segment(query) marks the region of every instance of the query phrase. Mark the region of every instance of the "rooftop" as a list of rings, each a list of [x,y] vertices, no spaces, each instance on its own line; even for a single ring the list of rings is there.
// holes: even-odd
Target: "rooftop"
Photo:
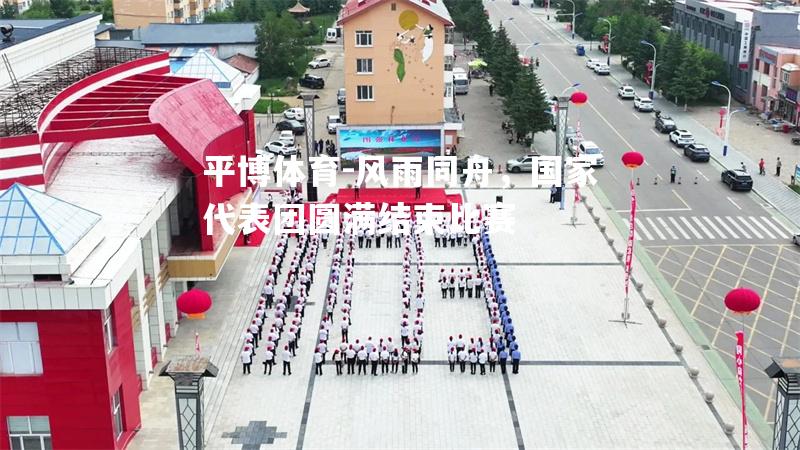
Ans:
[[[180,69],[175,72],[176,75],[191,78],[203,78],[210,79],[219,89],[234,89],[244,82],[242,73],[237,69],[212,55],[204,50],[200,50],[183,65]]]
[[[78,16],[68,19],[16,20],[10,20],[2,19],[3,24],[9,23],[14,26],[13,39],[11,42],[0,41],[0,51],[12,46],[69,26],[87,20],[100,16],[97,12]]]
[[[258,68],[259,64],[257,60],[248,56],[239,53],[225,60],[225,62],[244,73],[251,74],[255,72]]]
[[[449,11],[442,0],[404,0],[404,2],[412,4],[426,10],[451,25],[453,24]],[[362,12],[386,0],[347,0],[341,11],[338,23],[341,23]]]
[[[140,36],[141,42],[145,45],[211,45],[244,43],[249,44],[255,44],[257,40],[256,35],[256,29],[257,23],[230,23],[208,24],[176,24],[154,23],[141,30]]]

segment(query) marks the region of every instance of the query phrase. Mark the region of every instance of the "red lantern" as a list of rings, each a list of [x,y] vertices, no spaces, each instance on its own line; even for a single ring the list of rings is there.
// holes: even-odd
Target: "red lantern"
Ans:
[[[748,288],[737,288],[732,290],[725,296],[724,303],[725,305],[732,313],[740,315],[748,315],[757,309],[760,305],[761,299],[758,293]]]
[[[588,95],[584,92],[580,91],[576,91],[570,95],[570,102],[577,106],[580,106],[584,104],[588,101]]]
[[[192,289],[183,293],[178,297],[176,302],[178,309],[190,318],[194,318],[201,319],[205,317],[204,313],[210,309],[212,305],[212,300],[210,295],[206,292],[196,288],[192,288]]]
[[[644,157],[641,153],[634,151],[630,151],[623,154],[621,159],[623,163],[626,167],[630,169],[634,169],[640,167],[644,162]]]

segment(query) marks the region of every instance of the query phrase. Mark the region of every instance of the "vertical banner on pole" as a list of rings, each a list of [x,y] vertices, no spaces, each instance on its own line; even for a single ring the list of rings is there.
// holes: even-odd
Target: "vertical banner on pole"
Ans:
[[[631,197],[629,233],[625,258],[625,292],[627,298],[629,289],[629,284],[631,271],[634,239],[635,225],[636,197],[632,179],[630,182],[630,193]]]
[[[748,444],[747,418],[746,413],[746,403],[744,371],[744,331],[737,331],[736,334],[737,341],[735,353],[735,357],[736,371],[741,397],[742,423],[742,449],[747,450]]]

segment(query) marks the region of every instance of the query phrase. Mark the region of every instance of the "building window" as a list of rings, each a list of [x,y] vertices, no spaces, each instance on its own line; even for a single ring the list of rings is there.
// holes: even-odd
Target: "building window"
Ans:
[[[770,71],[770,64],[765,62],[762,65],[762,72],[765,74],[769,75]]]
[[[6,322],[0,324],[0,374],[7,375],[38,375],[43,373],[41,353],[38,332],[38,325],[34,322]]]
[[[18,450],[52,450],[51,434],[48,416],[9,416],[7,420],[11,449]]]
[[[766,97],[768,93],[768,87],[765,85],[761,85],[761,95],[762,97]]]
[[[447,82],[449,83],[445,83],[445,92],[444,96],[448,98],[451,97],[453,97],[453,83]]]
[[[356,41],[356,47],[372,47],[372,31],[355,31]]]
[[[445,56],[444,59],[444,71],[452,71],[453,69],[454,61],[454,57],[452,56]]]
[[[454,27],[446,27],[445,30],[445,36],[444,34],[445,39],[444,43],[447,44],[453,44],[454,38]]]
[[[122,434],[124,430],[123,425],[122,415],[121,400],[121,396],[120,387],[115,393],[112,399],[112,411],[114,431],[115,438],[119,438]]]
[[[113,316],[110,307],[103,311],[103,325],[104,337],[105,345],[107,353],[110,353],[117,344],[114,326]]]
[[[373,74],[373,65],[372,63],[373,61],[370,57],[365,59],[356,59],[357,66],[356,71],[358,74]]]
[[[357,88],[357,101],[370,101],[374,100],[373,95],[373,85],[358,85]]]

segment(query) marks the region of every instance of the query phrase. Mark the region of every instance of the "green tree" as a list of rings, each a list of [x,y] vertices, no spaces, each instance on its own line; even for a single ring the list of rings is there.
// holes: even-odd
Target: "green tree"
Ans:
[[[491,51],[487,55],[488,68],[491,73],[497,92],[500,96],[507,97],[513,93],[513,87],[517,79],[521,69],[518,53],[516,47],[511,42],[504,27],[500,27],[494,36],[492,47]]]
[[[0,18],[5,19],[14,19],[17,15],[18,11],[16,5],[11,3],[9,0],[3,0],[2,7],[0,7]]]
[[[544,112],[549,109],[544,94],[542,86],[535,72],[531,69],[522,69],[514,85],[512,94],[504,99],[504,108],[513,122],[515,132],[521,135],[534,137],[535,133],[550,130],[550,117]]]
[[[696,51],[701,61],[702,66],[705,70],[703,80],[708,85],[712,81],[718,81],[723,84],[728,84],[729,80],[728,76],[727,65],[723,58],[719,55],[707,49],[692,44],[690,48],[694,51]],[[709,95],[716,94],[713,90],[709,89]]]
[[[657,84],[661,86],[665,91],[670,92],[669,85],[674,78],[676,73],[683,61],[686,54],[686,43],[679,32],[673,31],[668,36],[667,40],[660,50],[661,54],[660,59],[661,63],[657,73]]]
[[[29,8],[23,13],[21,18],[26,19],[45,19],[54,18],[55,16],[51,8],[50,3],[45,0],[33,0]]]
[[[295,61],[298,55],[306,51],[301,43],[301,35],[299,22],[287,14],[279,15],[268,11],[257,27],[257,57],[260,67],[261,78],[272,78],[298,75],[298,70],[303,70],[305,67],[295,68]]]
[[[204,23],[225,23],[236,22],[236,17],[233,10],[230,8],[219,12],[215,12],[207,14],[204,19]]]
[[[656,49],[661,47],[660,42],[661,38],[659,32],[660,26],[656,20],[651,17],[639,16],[639,25],[638,40],[634,39],[636,47],[629,49],[629,54],[633,64],[633,70],[634,76],[638,76],[643,75],[646,63],[654,59],[654,51],[651,46],[640,43],[644,40],[654,45]],[[657,64],[661,60],[656,57]]]
[[[648,13],[659,21],[662,25],[669,26],[672,22],[674,0],[655,0],[650,3]]]
[[[75,0],[50,0],[50,8],[55,16],[55,17],[60,18],[70,18],[75,16],[77,7]]]
[[[684,100],[684,108],[686,108],[687,104],[702,98],[707,94],[709,84],[704,79],[706,75],[700,55],[696,52],[690,51],[687,55],[675,74],[675,76],[669,86],[670,90],[670,95]]]
[[[103,16],[102,20],[106,22],[113,22],[114,18],[113,7],[113,0],[104,0],[94,7],[95,12],[101,13]]]

